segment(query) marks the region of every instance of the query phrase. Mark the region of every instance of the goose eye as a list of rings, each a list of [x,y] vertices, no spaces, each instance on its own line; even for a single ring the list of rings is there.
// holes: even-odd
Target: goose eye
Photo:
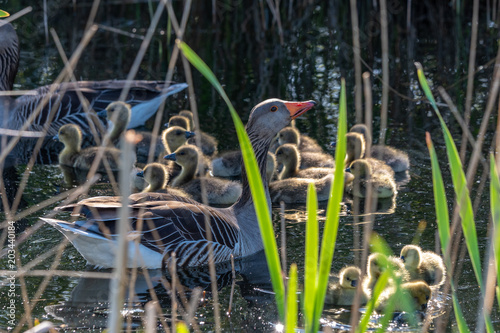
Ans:
[[[272,106],[270,110],[272,112],[274,112],[278,110],[278,107],[276,106]]]

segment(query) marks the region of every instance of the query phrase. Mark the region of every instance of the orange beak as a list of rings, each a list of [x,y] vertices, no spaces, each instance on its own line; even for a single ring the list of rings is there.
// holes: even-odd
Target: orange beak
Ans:
[[[309,100],[311,101],[299,102],[284,102],[285,106],[286,106],[290,113],[291,118],[294,119],[303,114],[309,110],[314,106],[317,105],[315,101]]]

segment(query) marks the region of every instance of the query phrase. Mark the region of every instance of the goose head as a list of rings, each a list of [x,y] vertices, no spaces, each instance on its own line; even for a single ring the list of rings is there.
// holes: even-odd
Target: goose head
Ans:
[[[403,247],[401,251],[400,256],[405,265],[406,269],[415,269],[420,265],[421,257],[421,251],[420,247],[413,245],[407,245]]]
[[[162,132],[162,141],[164,146],[167,153],[171,153],[177,150],[180,146],[184,145],[189,138],[194,136],[194,132],[187,131],[183,128],[179,126],[173,126],[166,129]]]
[[[168,182],[169,178],[169,174],[167,168],[163,164],[159,163],[150,163],[145,166],[143,170],[137,173],[137,176],[142,177],[148,182],[149,186],[145,188],[143,192],[155,192],[165,188]]]
[[[19,44],[18,37],[14,28],[10,23],[4,23],[0,21],[0,40],[2,41],[0,44],[0,91],[5,91],[12,90],[14,81],[17,73],[19,62]]]
[[[423,281],[415,281],[402,284],[402,288],[407,291],[414,301],[416,306],[416,310],[425,311],[427,307],[428,302],[431,297],[432,291],[428,284]]]
[[[54,140],[58,140],[64,144],[66,150],[70,150],[75,152],[79,152],[80,150],[82,139],[82,134],[81,130],[78,125],[72,124],[66,124],[61,126],[57,134],[54,138]]]
[[[270,143],[276,134],[276,132],[284,128],[294,119],[303,114],[310,109],[316,104],[314,101],[298,102],[291,102],[278,99],[268,99],[256,105],[252,110],[246,126],[251,142],[254,135],[258,135],[263,140]]]
[[[367,143],[371,143],[372,141],[372,137],[370,132],[368,128],[365,124],[357,124],[353,126],[352,126],[350,130],[350,132],[357,133],[359,133],[363,135],[366,144]]]
[[[369,179],[372,172],[372,168],[369,162],[366,161],[362,159],[360,159],[352,162],[347,170],[347,171],[351,172],[354,177],[354,179]]]
[[[352,289],[357,287],[359,280],[361,276],[361,270],[357,267],[353,266],[349,266],[342,269],[339,274],[340,280],[340,285],[344,288]]]
[[[192,111],[188,110],[182,110],[179,112],[179,116],[182,116],[188,119],[189,123],[189,130],[194,130],[194,117]]]
[[[346,134],[346,152],[345,165],[349,165],[352,161],[363,158],[365,155],[366,146],[364,138],[362,134],[353,132],[353,133],[350,132]]]
[[[188,118],[184,116],[178,115],[176,115],[169,118],[168,127],[177,126],[178,126],[185,129],[186,130],[190,131],[191,129],[190,122]]]
[[[299,131],[295,128],[291,127],[284,127],[278,134],[278,139],[279,145],[282,145],[288,143],[298,145],[300,144],[300,135]]]

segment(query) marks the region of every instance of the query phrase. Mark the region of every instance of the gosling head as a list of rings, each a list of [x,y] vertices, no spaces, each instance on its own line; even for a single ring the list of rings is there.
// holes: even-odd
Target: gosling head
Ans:
[[[149,185],[143,192],[154,192],[166,188],[169,178],[169,174],[167,168],[163,164],[159,163],[151,163],[147,164],[143,170],[137,173],[137,176],[142,177],[147,181]]]
[[[282,164],[285,165],[289,165],[291,161],[292,162],[295,161],[297,165],[300,165],[300,154],[299,152],[296,144],[285,143],[285,144],[279,146],[275,153],[278,165]]]
[[[176,115],[169,118],[168,127],[178,126],[185,129],[186,130],[190,131],[191,129],[190,123],[189,119],[184,116],[178,115]]]
[[[66,124],[61,126],[57,134],[54,138],[54,140],[58,140],[64,144],[66,148],[71,149],[76,151],[80,151],[81,144],[82,140],[82,134],[81,130],[79,126],[74,124]]]
[[[370,164],[370,163],[365,160],[361,159],[352,162],[349,167],[346,171],[347,171],[351,172],[354,177],[354,179],[364,179],[369,178],[372,172],[372,168]]]
[[[364,138],[362,134],[354,132],[350,132],[346,134],[346,155],[345,164],[348,165],[353,161],[364,157],[365,153],[366,146]]]
[[[165,156],[164,158],[168,160],[172,160],[182,167],[185,167],[198,164],[199,152],[195,146],[191,145],[185,145],[180,147],[173,153]]]
[[[406,268],[409,269],[415,269],[420,265],[421,259],[421,248],[415,245],[407,245],[402,248],[400,255],[401,258],[404,263]]]
[[[417,310],[424,311],[427,309],[427,304],[431,297],[432,291],[428,284],[423,281],[412,281],[414,282],[409,282],[402,285],[402,288],[408,292],[413,299],[415,303]]]
[[[106,108],[106,116],[109,121],[116,125],[122,125],[126,126],[129,123],[131,115],[131,105],[121,101],[117,101],[109,104]]]
[[[368,258],[367,270],[370,276],[379,278],[378,277],[387,269],[388,265],[388,259],[384,254],[380,253],[372,253]]]
[[[299,145],[300,143],[300,135],[299,131],[295,128],[291,127],[285,127],[278,133],[278,137],[279,145],[283,145],[287,143],[292,144]]]
[[[357,124],[353,126],[352,126],[350,130],[350,132],[354,132],[362,134],[366,143],[371,142],[372,142],[372,137],[370,132],[365,124]]]
[[[188,110],[182,110],[179,112],[179,116],[182,116],[188,119],[189,123],[189,130],[193,130],[194,128],[194,117],[192,111]]]
[[[342,269],[339,274],[340,278],[340,283],[343,288],[356,288],[359,282],[359,281],[361,274],[361,270],[357,267],[353,266],[349,266]]]
[[[178,149],[178,148],[186,143],[187,139],[194,136],[194,132],[187,131],[183,128],[179,126],[173,126],[166,129],[162,132],[162,141],[166,151],[168,152],[172,152]]]

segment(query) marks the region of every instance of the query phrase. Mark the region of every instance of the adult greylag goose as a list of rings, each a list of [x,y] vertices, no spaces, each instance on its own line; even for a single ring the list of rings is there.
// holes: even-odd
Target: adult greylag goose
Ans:
[[[411,280],[422,280],[432,287],[439,287],[445,282],[446,274],[446,269],[444,265],[443,260],[439,255],[431,251],[423,251],[419,246],[413,245],[407,245],[402,248],[400,256],[404,264],[410,275]]]
[[[40,87],[34,90],[34,94],[24,95],[16,99],[6,96],[0,96],[0,104],[3,110],[2,127],[12,129],[19,129],[41,103],[43,99],[49,97],[48,102],[34,119],[27,130],[41,131],[52,118],[46,135],[51,136],[56,135],[62,125],[70,123],[79,124],[85,136],[90,135],[90,123],[94,123],[98,118],[94,113],[92,116],[86,113],[77,94],[77,91],[82,94],[89,104],[89,108],[97,112],[104,110],[110,101],[118,100],[124,87],[130,85],[130,90],[124,100],[132,106],[131,118],[127,128],[133,128],[143,125],[156,111],[161,103],[169,96],[181,91],[188,86],[184,83],[175,84],[171,82],[153,81],[143,81],[110,80],[106,81],[88,81],[68,82]],[[0,23],[0,57],[2,65],[0,69],[0,91],[7,91],[12,90],[19,63],[19,41],[15,30],[11,24]],[[100,119],[102,125],[106,126],[104,120]]]
[[[301,134],[297,128],[293,127],[287,127],[283,129],[278,133],[278,141],[279,145],[282,145],[288,143],[297,145],[300,152],[306,152],[321,153],[324,151],[319,144],[315,140],[310,137],[306,135]]]
[[[296,145],[287,143],[279,146],[275,153],[276,157],[276,161],[278,165],[282,165],[282,169],[278,176],[278,180],[282,180],[288,178],[294,177],[299,178],[308,178],[319,179],[333,173],[334,168],[325,168],[313,167],[304,169],[300,169],[301,160],[299,151]]]
[[[120,141],[129,124],[131,115],[131,107],[128,103],[117,101],[109,104],[104,111],[106,117],[111,124],[109,131],[110,140],[115,146],[119,147]],[[164,152],[164,147],[162,141],[159,137],[154,136],[149,132],[145,132],[141,131],[136,133],[140,134],[140,139],[135,144],[137,162],[143,164],[147,163],[151,146],[153,141],[155,142],[153,153],[153,160],[158,160]]]
[[[347,192],[358,197],[365,198],[367,194],[368,185],[372,187],[372,196],[380,198],[389,198],[394,196],[397,192],[397,186],[394,177],[394,171],[387,165],[381,161],[370,158],[366,159],[360,159],[354,160],[346,171],[350,171],[354,176],[354,180],[347,188]]]
[[[352,266],[347,266],[340,271],[338,281],[335,281],[335,277],[331,276],[330,275],[328,287],[325,299],[325,304],[331,305],[346,306],[352,305],[356,296],[358,284],[361,282],[361,271],[358,267]],[[361,288],[360,299],[360,305],[366,304],[369,298],[365,291]]]
[[[395,312],[410,311],[424,311],[427,309],[427,305],[432,295],[432,290],[426,282],[422,281],[413,281],[401,284],[401,293],[396,293],[396,287],[392,286],[385,288],[377,300],[375,306],[377,311],[380,312],[384,310],[391,302]],[[407,309],[409,304],[412,309]]]
[[[210,226],[211,237],[215,263],[228,262],[232,254],[235,258],[248,256],[263,249],[259,227],[247,178],[244,169],[242,178],[243,188],[241,196],[235,204],[227,208],[215,208],[203,205],[176,201],[146,202],[130,205],[130,225],[134,238],[129,238],[129,248],[127,262],[128,267],[140,266],[150,268],[161,268],[163,257],[167,258],[175,251],[178,266],[196,266],[208,264],[208,254],[205,224],[207,219]],[[102,206],[106,216],[100,215],[101,207],[95,205],[91,211],[97,214],[87,214],[87,220],[71,223],[55,219],[41,218],[46,222],[52,225],[64,234],[90,264],[105,267],[113,267],[115,263],[114,247],[116,247],[117,225],[120,221],[116,209],[110,211],[104,202]],[[298,102],[289,102],[271,98],[259,104],[252,109],[246,128],[247,132],[256,155],[261,177],[265,177],[267,152],[270,143],[280,129],[288,125],[291,120],[303,114],[315,105],[314,101]],[[263,183],[268,203],[270,199],[267,185]],[[139,237],[139,247],[136,252],[135,240]]]
[[[371,297],[372,291],[379,277],[388,269],[392,270],[393,273],[389,279],[387,285],[387,287],[393,286],[396,282],[394,278],[398,279],[401,282],[410,282],[410,277],[408,271],[405,269],[404,264],[399,257],[391,256],[387,257],[387,256],[381,253],[373,253],[368,257],[367,266],[367,277],[364,278],[363,284],[363,288],[367,294]]]
[[[89,147],[82,150],[81,147],[82,137],[82,133],[78,125],[72,124],[65,124],[59,130],[58,134],[53,138],[60,141],[64,144],[64,148],[59,155],[59,164],[65,166],[71,167],[82,170],[89,170],[97,157],[99,150],[104,150],[101,160],[97,169],[98,172],[106,173],[105,160],[109,165],[111,171],[119,171],[120,150],[113,147]]]
[[[410,166],[408,154],[400,150],[390,146],[384,145],[372,145],[372,136],[366,125],[362,124],[355,124],[350,130],[350,132],[354,132],[362,134],[365,142],[370,146],[371,157],[384,161],[387,164],[396,172],[402,172],[409,169]]]
[[[177,187],[188,193],[197,201],[202,202],[202,190],[202,182],[206,192],[207,204],[213,204],[228,205],[233,203],[240,197],[242,190],[241,184],[237,182],[215,177],[204,177],[198,178],[196,175],[199,163],[199,159],[203,156],[198,148],[193,145],[183,145],[177,149],[174,153],[165,156],[165,159],[175,161],[181,168],[181,172],[169,183],[173,187]]]
[[[212,174],[216,177],[226,177],[231,178],[241,176],[242,164],[242,155],[240,150],[235,150],[222,153],[216,157],[211,161]],[[268,151],[267,157],[266,172],[268,181],[272,180],[276,169],[276,159],[274,154]]]
[[[269,184],[269,190],[272,202],[277,203],[282,202],[291,204],[298,203],[306,203],[307,199],[307,189],[310,183],[314,183],[317,193],[317,201],[325,201],[329,199],[330,191],[334,178],[333,173],[320,179],[300,178],[290,178],[274,181]],[[344,181],[346,186],[354,179],[353,175],[347,172],[344,172]]]
[[[192,131],[199,132],[201,140],[201,149],[203,153],[208,156],[213,156],[217,154],[218,142],[216,138],[201,130],[197,131],[194,125],[193,113],[188,110],[182,110],[179,115],[173,116],[169,119],[169,125],[181,126],[187,130]],[[190,144],[196,145],[196,138],[192,138],[187,142]],[[187,119],[187,124],[185,123]]]

